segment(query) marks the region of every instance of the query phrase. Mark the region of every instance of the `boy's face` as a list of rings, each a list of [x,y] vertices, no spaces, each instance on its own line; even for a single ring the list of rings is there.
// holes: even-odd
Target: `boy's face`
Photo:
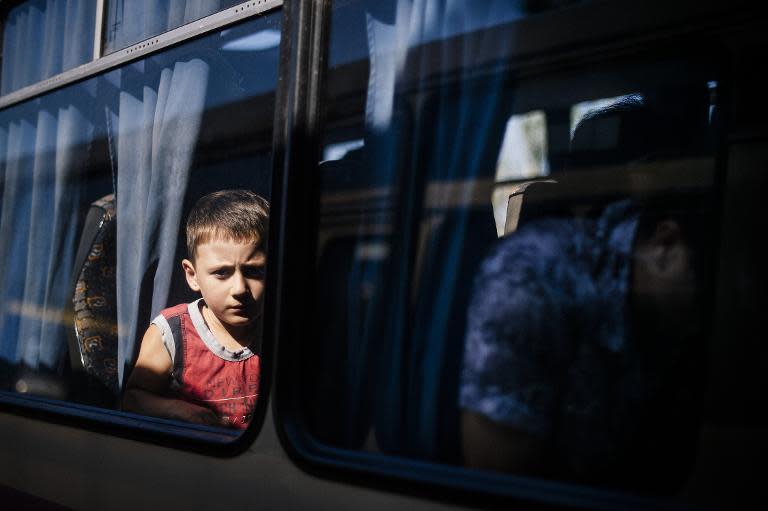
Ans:
[[[193,291],[199,291],[208,307],[223,325],[236,328],[248,326],[258,318],[261,312],[261,304],[264,287],[263,281],[266,259],[264,252],[253,242],[242,243],[231,240],[210,240],[196,247],[194,263],[186,259],[182,261],[188,284]]]

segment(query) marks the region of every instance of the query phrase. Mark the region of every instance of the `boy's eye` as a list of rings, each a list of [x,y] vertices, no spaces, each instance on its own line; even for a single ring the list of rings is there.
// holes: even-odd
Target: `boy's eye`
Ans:
[[[225,277],[229,275],[229,270],[225,269],[217,269],[212,272],[212,274],[218,277]]]
[[[264,278],[265,272],[264,267],[249,267],[243,269],[243,273],[246,278],[258,279],[260,280]]]

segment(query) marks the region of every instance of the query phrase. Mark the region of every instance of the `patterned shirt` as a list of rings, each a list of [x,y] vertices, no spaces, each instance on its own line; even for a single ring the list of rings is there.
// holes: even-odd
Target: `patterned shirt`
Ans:
[[[598,219],[546,219],[531,222],[498,243],[481,266],[470,303],[460,393],[460,407],[549,442],[560,454],[569,471],[581,473],[608,468],[615,459],[616,453],[633,440],[638,416],[645,405],[648,375],[628,333],[627,300],[631,269],[631,254],[638,222],[637,208],[627,200],[608,206]]]

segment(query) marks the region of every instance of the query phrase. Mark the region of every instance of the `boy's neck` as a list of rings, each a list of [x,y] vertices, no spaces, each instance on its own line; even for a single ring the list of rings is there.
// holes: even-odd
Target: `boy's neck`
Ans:
[[[249,348],[253,343],[255,335],[255,330],[252,324],[245,325],[241,327],[234,327],[222,323],[205,304],[201,300],[200,304],[202,316],[205,322],[218,342],[231,351],[236,351],[245,348]]]

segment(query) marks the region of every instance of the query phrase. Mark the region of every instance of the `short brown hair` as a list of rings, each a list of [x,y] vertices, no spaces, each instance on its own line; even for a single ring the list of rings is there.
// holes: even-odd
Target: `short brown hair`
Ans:
[[[188,217],[186,227],[186,239],[188,252],[190,259],[194,260],[196,247],[214,239],[229,239],[239,242],[253,242],[262,247],[265,245],[269,216],[269,204],[266,199],[248,190],[222,190],[205,195],[196,202]]]

